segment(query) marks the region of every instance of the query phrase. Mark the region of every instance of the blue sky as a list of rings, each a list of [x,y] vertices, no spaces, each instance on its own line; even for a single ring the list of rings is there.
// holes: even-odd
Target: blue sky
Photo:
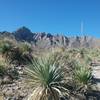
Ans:
[[[0,31],[4,31],[5,30],[10,31],[14,31],[18,28],[22,26],[25,26],[29,28],[34,32],[43,32],[58,33],[67,35],[71,36],[76,35],[90,35],[98,37],[100,37],[100,0],[0,0]],[[83,29],[83,34],[81,34],[80,30],[81,22],[83,22],[84,30]]]

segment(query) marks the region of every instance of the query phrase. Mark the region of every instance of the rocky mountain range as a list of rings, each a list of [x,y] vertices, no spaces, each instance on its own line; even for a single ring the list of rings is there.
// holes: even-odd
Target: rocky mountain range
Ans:
[[[30,32],[32,31],[30,30],[29,29],[25,27],[22,27],[17,30],[13,32],[9,32],[5,31],[4,32],[0,32],[0,37],[9,37],[10,39],[14,38],[18,41],[26,41],[30,43],[35,44],[33,45],[41,48],[48,48],[53,46],[54,47],[58,47],[73,48],[78,48],[82,47],[87,48],[95,48],[95,47],[99,48],[100,46],[100,40],[90,36],[81,36],[83,37],[77,36],[69,37],[58,34],[54,35],[50,33],[41,32],[37,33]]]

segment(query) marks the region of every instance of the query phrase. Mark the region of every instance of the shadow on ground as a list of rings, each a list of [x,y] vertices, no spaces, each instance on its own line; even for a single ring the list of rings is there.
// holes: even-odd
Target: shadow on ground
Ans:
[[[89,93],[85,94],[86,98],[86,100],[100,100],[100,91],[90,91],[92,92],[87,92]]]
[[[100,100],[100,91],[93,90],[88,92],[87,93],[86,95],[85,93],[86,99],[87,100]],[[93,83],[97,84],[98,82],[100,85],[100,78],[93,78]]]

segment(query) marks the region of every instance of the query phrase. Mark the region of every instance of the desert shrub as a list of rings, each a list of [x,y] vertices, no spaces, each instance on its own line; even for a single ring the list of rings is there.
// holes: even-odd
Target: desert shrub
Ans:
[[[13,49],[13,55],[15,56],[12,57],[13,61],[17,61],[17,63],[22,64],[28,64],[26,63],[31,62],[32,56],[32,48],[30,44],[26,42],[21,42],[23,43],[19,43],[18,47]]]
[[[1,41],[0,44],[0,52],[1,52],[3,56],[8,57],[11,50],[13,46],[11,42],[9,41]]]
[[[16,64],[20,65],[21,64],[25,64],[29,61],[31,61],[32,57],[31,53],[32,51],[30,44],[26,43],[27,42],[23,43],[25,42],[22,43],[14,44],[10,41],[2,41],[0,45],[0,49],[1,53],[5,59],[6,62],[9,62],[9,64],[13,63],[11,64]]]
[[[30,53],[32,52],[32,49],[31,44],[30,44],[26,42],[23,42],[19,44],[19,48],[22,53],[23,51],[23,54],[27,53],[25,54]]]

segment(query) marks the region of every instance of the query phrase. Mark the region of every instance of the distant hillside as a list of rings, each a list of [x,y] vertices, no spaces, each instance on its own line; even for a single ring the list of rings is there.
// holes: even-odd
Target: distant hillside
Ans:
[[[82,37],[77,36],[73,37],[71,37],[63,36],[59,34],[60,35],[56,34],[58,35],[53,35],[49,33],[41,32],[43,33],[39,32],[41,33],[32,33],[30,29],[29,31],[29,29],[25,27],[22,27],[20,28],[14,32],[11,33],[6,31],[2,32],[0,32],[0,37],[7,37],[11,38],[9,39],[14,38],[18,41],[25,41],[35,44],[33,45],[41,48],[49,48],[53,46],[54,47],[59,47],[74,48],[78,48],[82,47],[87,48],[93,48],[98,47],[99,49],[100,45],[100,40],[95,38],[86,36]]]

